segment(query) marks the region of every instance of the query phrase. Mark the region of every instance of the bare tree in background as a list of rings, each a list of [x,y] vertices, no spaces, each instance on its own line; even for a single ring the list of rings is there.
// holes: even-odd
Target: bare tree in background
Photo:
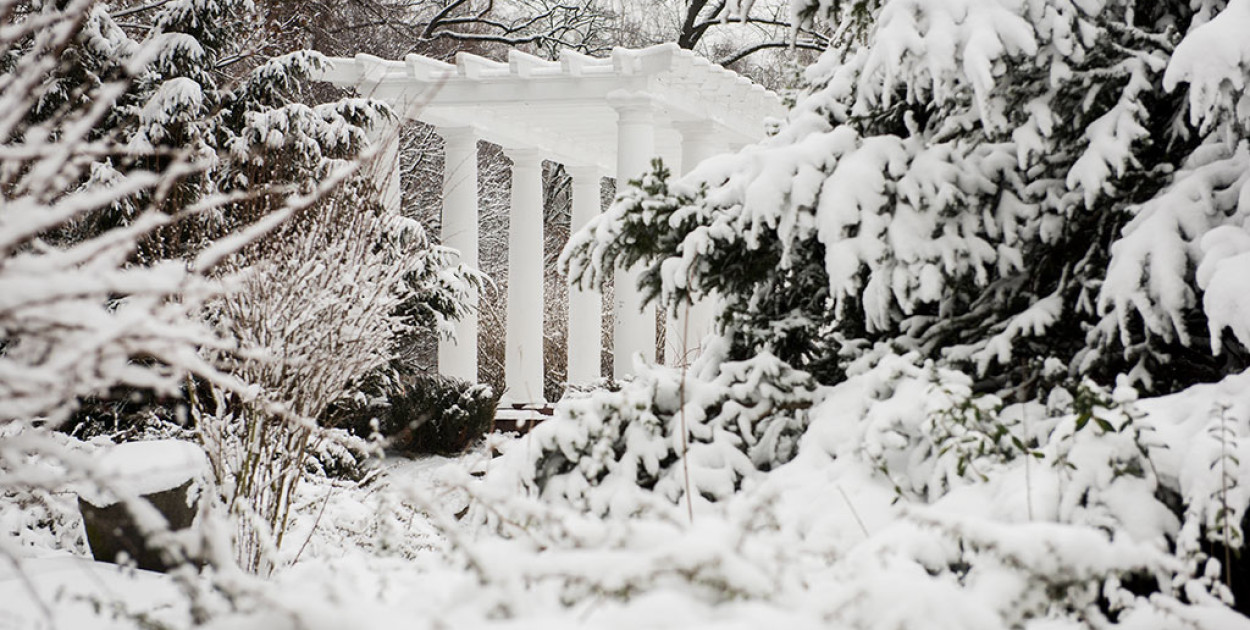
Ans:
[[[771,87],[787,87],[795,71],[828,45],[830,33],[821,25],[792,19],[790,3],[778,0],[639,0],[626,3],[603,0],[391,0],[263,0],[260,4],[267,15],[264,42],[254,45],[257,51],[270,56],[305,47],[332,55],[351,55],[362,52],[386,58],[401,58],[410,52],[449,61],[460,50],[499,59],[512,47],[552,59],[564,48],[598,56],[617,46],[640,47],[671,41]]]

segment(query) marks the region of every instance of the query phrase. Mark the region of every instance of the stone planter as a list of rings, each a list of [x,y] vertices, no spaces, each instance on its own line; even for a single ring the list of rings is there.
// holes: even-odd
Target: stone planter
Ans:
[[[128,558],[140,569],[163,572],[172,567],[163,557],[161,550],[150,545],[139,529],[130,511],[120,502],[98,508],[80,496],[79,503],[88,542],[95,560],[119,563],[119,556]],[[188,480],[179,487],[141,496],[166,518],[170,531],[180,531],[190,527],[196,514],[198,503],[198,495],[188,500],[188,493],[193,492],[193,480]]]
[[[117,563],[125,559],[141,569],[164,572],[173,567],[160,548],[151,544],[138,525],[134,514],[110,492],[102,491],[101,485],[139,496],[164,517],[170,532],[186,530],[192,526],[198,510],[198,503],[207,470],[207,461],[199,447],[191,443],[173,440],[120,444],[104,453],[99,462],[99,469],[107,480],[106,484],[86,486],[80,492],[78,502],[88,543],[96,560]]]

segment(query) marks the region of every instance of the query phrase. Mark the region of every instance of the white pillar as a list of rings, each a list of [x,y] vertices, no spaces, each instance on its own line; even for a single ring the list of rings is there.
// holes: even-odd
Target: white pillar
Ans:
[[[505,378],[506,388],[500,401],[506,404],[532,404],[544,402],[543,321],[544,294],[543,289],[543,220],[542,155],[535,149],[505,149],[505,154],[513,161],[508,251],[508,288],[506,316]]]
[[[641,271],[636,267],[628,270],[616,270],[614,282],[614,348],[613,377],[619,379],[632,373],[634,356],[641,355],[645,362],[654,362],[656,339],[654,306],[643,309],[641,291],[636,287]],[[649,98],[643,96],[611,99],[610,102],[618,114],[617,139],[617,186],[619,191],[632,179],[637,179],[649,169],[651,160],[655,155],[655,134],[651,102]]]
[[[682,160],[680,172],[683,176],[691,171],[700,163],[709,158],[722,153],[726,150],[723,141],[717,137],[715,127],[711,121],[699,121],[679,122],[674,125],[681,135],[682,147]]]
[[[670,117],[657,115],[654,120],[656,127],[656,143],[655,152],[663,161],[666,167],[674,177],[684,174],[683,165],[684,148],[681,134]]]
[[[692,303],[681,306],[676,317],[670,315],[667,321],[666,349],[665,364],[671,366],[684,367],[694,360],[701,351],[701,341],[712,329],[714,317],[714,300],[709,297],[704,297]],[[686,175],[705,159],[724,152],[724,145],[716,136],[714,125],[709,121],[693,121],[674,124],[681,135],[681,154],[680,175]]]
[[[583,384],[595,381],[601,376],[600,362],[602,331],[602,295],[597,291],[569,287],[569,302],[567,347],[568,355],[567,378],[569,383]],[[570,233],[575,233],[587,224],[601,210],[600,183],[600,171],[594,166],[569,166],[568,170],[572,178],[572,213]]]
[[[437,129],[445,142],[444,180],[441,237],[442,244],[459,252],[458,263],[473,269],[479,268],[478,249],[478,182],[477,135],[472,127],[449,127]],[[477,340],[478,336],[478,295],[474,289],[469,299],[469,313],[454,324],[456,340],[440,339],[438,350],[438,365],[440,374],[472,382],[478,382]]]

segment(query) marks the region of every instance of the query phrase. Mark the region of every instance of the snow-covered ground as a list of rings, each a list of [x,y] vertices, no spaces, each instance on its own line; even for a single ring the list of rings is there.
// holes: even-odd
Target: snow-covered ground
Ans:
[[[522,438],[499,437],[460,458],[387,459],[362,483],[316,478],[301,486],[293,523],[273,575],[265,579],[227,572],[170,577],[90,562],[76,538],[72,498],[56,494],[41,506],[0,503],[0,522],[17,533],[26,560],[0,574],[0,628],[189,627],[197,617],[217,629],[452,627],[561,628],[951,628],[1250,628],[1250,622],[1223,603],[1221,559],[1198,554],[1200,527],[1215,528],[1221,506],[1244,514],[1250,454],[1241,440],[1250,414],[1246,374],[1163,398],[1135,401],[1132,390],[1093,391],[1088,409],[1056,392],[1049,404],[1015,405],[998,411],[969,391],[967,377],[893,357],[823,394],[793,459],[769,472],[747,472],[733,495],[714,502],[697,497],[691,504],[621,481],[622,463],[643,443],[637,433],[594,486],[572,494],[569,471],[542,496],[527,487],[553,443],[575,444],[588,426],[565,413]],[[703,456],[689,473],[714,478],[716,462]],[[1161,499],[1170,491],[1188,506],[1179,516]],[[1000,425],[1006,433],[997,445],[984,442]]]
[[[0,567],[0,628],[132,628],[140,625],[140,620],[175,627],[186,626],[189,622],[185,602],[174,582],[162,574],[123,568],[65,552],[55,553],[45,550],[42,554],[23,560],[20,572],[11,565]]]

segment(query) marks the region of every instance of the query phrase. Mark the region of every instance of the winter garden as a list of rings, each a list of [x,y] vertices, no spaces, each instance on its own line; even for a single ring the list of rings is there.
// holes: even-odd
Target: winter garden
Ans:
[[[1250,488],[1250,0],[797,0],[790,2],[463,0],[156,0],[0,0],[0,628],[252,628],[533,627],[1090,629],[1250,629],[1250,562],[1244,555]],[[787,109],[761,139],[687,168],[661,160],[603,193],[603,212],[573,229],[575,176],[554,162],[541,163],[541,261],[542,387],[552,415],[525,434],[492,430],[505,380],[509,156],[496,145],[479,145],[480,266],[439,240],[444,141],[385,100],[328,83],[335,58],[475,55],[494,59],[585,60],[669,41],[783,93]],[[631,374],[577,384],[565,355],[576,295],[636,292],[663,325],[706,303],[713,318],[694,361],[634,361]],[[480,322],[476,380],[438,376],[436,357],[466,320]],[[601,373],[619,359],[606,342]],[[379,188],[383,168],[399,174]]]

